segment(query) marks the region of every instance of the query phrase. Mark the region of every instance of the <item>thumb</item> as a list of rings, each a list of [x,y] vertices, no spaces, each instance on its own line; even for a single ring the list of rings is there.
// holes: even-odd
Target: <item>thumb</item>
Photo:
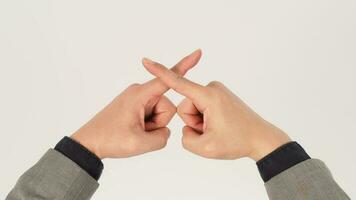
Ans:
[[[168,139],[170,135],[170,130],[166,127],[162,128],[160,128],[152,131],[146,132],[144,132],[144,135],[143,140],[146,141],[142,144],[144,144],[144,148],[146,152],[158,150],[163,148],[166,146]]]
[[[199,148],[201,141],[201,133],[191,127],[187,126],[186,126],[182,128],[183,135],[182,140],[182,144],[185,149],[193,153],[198,154],[200,150]]]

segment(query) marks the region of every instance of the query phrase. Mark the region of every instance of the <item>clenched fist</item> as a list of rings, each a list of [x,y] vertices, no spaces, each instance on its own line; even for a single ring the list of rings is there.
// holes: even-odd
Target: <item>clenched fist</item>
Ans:
[[[162,65],[145,58],[142,63],[150,73],[159,78],[169,87],[186,97],[177,108],[179,115],[186,125],[183,129],[182,143],[184,148],[194,153],[208,158],[225,159],[235,159],[243,157],[249,157],[257,161],[280,146],[290,141],[289,137],[282,131],[270,123],[264,120],[228,89],[222,83],[214,81],[205,86],[200,85],[184,78],[180,74],[168,69]]]

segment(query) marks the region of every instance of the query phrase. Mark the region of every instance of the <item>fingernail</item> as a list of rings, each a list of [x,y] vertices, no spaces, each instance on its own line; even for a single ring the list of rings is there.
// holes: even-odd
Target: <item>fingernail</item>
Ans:
[[[155,64],[155,62],[147,58],[143,58],[143,60],[142,60],[144,64],[152,64],[150,65]]]

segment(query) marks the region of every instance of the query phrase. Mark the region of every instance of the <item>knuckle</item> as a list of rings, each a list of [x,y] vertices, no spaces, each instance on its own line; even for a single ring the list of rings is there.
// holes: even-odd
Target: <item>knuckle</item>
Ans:
[[[210,87],[209,88],[206,92],[206,95],[209,99],[214,101],[221,98],[221,95],[219,91],[214,88]]]
[[[211,81],[208,85],[208,86],[213,87],[220,87],[224,85],[220,82],[218,81],[217,81]]]
[[[224,103],[226,100],[226,96],[223,91],[222,91],[219,86],[219,88],[215,87],[210,87],[210,88],[207,92],[207,96],[211,99],[216,103]]]
[[[215,90],[211,87],[209,87],[206,91],[206,95],[210,98],[217,96],[217,94],[216,90]]]
[[[137,88],[141,85],[138,83],[134,83],[128,86],[130,87],[127,88]]]

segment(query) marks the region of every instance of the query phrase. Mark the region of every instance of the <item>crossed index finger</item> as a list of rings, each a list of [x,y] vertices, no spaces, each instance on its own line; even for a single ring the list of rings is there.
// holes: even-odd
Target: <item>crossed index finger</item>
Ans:
[[[145,68],[153,75],[159,78],[169,87],[186,97],[194,101],[200,101],[201,99],[206,97],[206,89],[205,87],[201,85],[191,81],[185,78],[171,70],[170,70],[161,64],[150,60],[146,58],[144,60],[145,64]]]
[[[188,70],[195,66],[199,61],[201,57],[201,51],[202,50],[198,49],[178,62],[171,70],[181,76],[184,76]],[[161,95],[170,89],[167,85],[163,83],[161,79],[157,78],[155,78],[143,84],[142,86],[149,94],[150,95],[155,96],[159,96]],[[150,64],[148,62],[147,64],[147,59],[143,59],[143,65],[145,66]]]

